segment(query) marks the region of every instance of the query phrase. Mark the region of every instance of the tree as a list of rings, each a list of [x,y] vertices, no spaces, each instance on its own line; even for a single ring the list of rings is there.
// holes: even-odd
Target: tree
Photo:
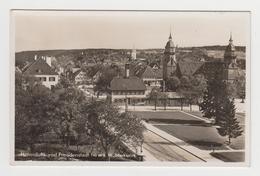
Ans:
[[[60,138],[65,145],[67,152],[70,146],[71,142],[72,141],[76,141],[78,145],[78,142],[82,134],[86,133],[85,128],[85,126],[87,122],[87,118],[83,113],[82,106],[87,103],[83,92],[82,91],[72,87],[68,87],[70,88],[63,89],[63,91],[58,93],[55,105],[55,109],[52,114],[52,128]]]
[[[15,136],[16,148],[22,145],[27,145],[32,153],[34,150],[34,145],[40,140],[40,136],[46,132],[50,131],[50,126],[51,122],[49,114],[53,111],[53,98],[50,90],[44,86],[34,78],[32,77],[16,73],[15,84],[16,84],[15,91]]]
[[[110,66],[108,67],[103,69],[102,72],[102,73],[96,84],[96,86],[94,88],[95,91],[100,92],[107,92],[108,90],[109,85],[113,78],[121,74],[121,70],[120,72],[119,68],[115,67],[110,67]]]
[[[218,122],[219,128],[217,128],[218,132],[221,136],[227,136],[228,138],[228,144],[232,143],[231,142],[231,138],[235,138],[242,135],[243,131],[239,124],[236,117],[235,116],[235,110],[234,99],[230,100],[227,96],[224,101],[223,111],[223,115],[221,117]]]
[[[206,81],[202,75],[197,75],[189,77],[185,76],[184,75],[181,79],[181,82],[179,87],[177,90],[182,96],[183,97],[187,100],[190,106],[190,111],[192,111],[192,104],[198,104],[200,100],[203,96],[203,94],[206,88]]]
[[[236,98],[238,95],[238,88],[236,84],[232,82],[228,82],[227,84],[227,88],[228,94],[231,98]]]
[[[244,103],[246,88],[246,83],[245,76],[239,76],[237,79],[236,83],[235,83],[237,90],[237,94],[240,99],[241,97],[241,102]]]
[[[140,119],[136,116],[128,112],[124,113],[120,113],[118,108],[111,104],[106,102],[98,101],[94,101],[87,107],[88,111],[87,112],[89,120],[88,127],[93,132],[95,139],[96,144],[100,144],[104,151],[106,159],[109,160],[109,153],[111,148],[121,144],[122,142],[129,143],[134,146],[142,137],[142,133],[144,128],[142,124]]]
[[[72,86],[73,84],[68,77],[67,77],[63,75],[61,75],[59,81],[59,82],[55,87],[56,90],[63,88],[67,88]]]
[[[202,103],[200,103],[200,109],[202,112],[204,117],[211,119],[214,119],[216,124],[218,123],[219,119],[223,116],[224,102],[223,102],[228,95],[226,84],[219,73],[215,73],[215,75],[213,79],[211,79],[207,80],[207,88],[204,94]]]
[[[174,76],[170,77],[168,80],[167,78],[166,85],[167,89],[171,91],[176,91],[178,88],[180,84],[180,81],[178,77]]]
[[[161,92],[159,88],[155,87],[154,87],[148,95],[148,97],[149,99],[154,101],[155,108],[155,112],[157,110],[158,100],[163,100],[164,102],[164,110],[166,110],[168,96],[165,92]]]

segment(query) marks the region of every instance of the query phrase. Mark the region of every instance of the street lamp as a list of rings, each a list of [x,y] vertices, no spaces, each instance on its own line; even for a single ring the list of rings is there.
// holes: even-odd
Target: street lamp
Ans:
[[[155,96],[155,112],[157,108],[157,93],[158,93],[156,89],[154,90]]]
[[[124,90],[125,88],[125,112],[129,111],[128,110],[128,104],[127,91],[127,87],[124,83],[123,85]]]

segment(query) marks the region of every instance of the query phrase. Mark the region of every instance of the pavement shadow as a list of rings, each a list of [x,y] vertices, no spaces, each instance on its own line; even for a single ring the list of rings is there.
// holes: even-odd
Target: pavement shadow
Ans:
[[[207,141],[195,140],[190,140],[186,141],[186,142],[199,148],[203,150],[222,150],[227,149],[225,145],[222,143],[215,142],[211,141]]]
[[[150,120],[146,120],[148,123],[153,124],[161,124],[159,123],[166,124],[179,124],[189,126],[200,126],[209,127],[213,125],[203,122],[205,121],[197,120],[191,120],[175,119],[152,119]]]

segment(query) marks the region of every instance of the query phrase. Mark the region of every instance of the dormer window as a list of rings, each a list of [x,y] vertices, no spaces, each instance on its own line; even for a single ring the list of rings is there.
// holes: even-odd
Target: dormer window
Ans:
[[[37,69],[36,72],[38,73],[42,73],[42,70],[41,69]]]

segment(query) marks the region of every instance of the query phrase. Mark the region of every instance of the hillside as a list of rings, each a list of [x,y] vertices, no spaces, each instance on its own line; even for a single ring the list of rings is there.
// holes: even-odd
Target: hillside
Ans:
[[[69,61],[73,61],[74,64],[79,66],[85,63],[93,63],[93,64],[102,62],[103,63],[113,63],[122,64],[129,59],[131,54],[131,50],[127,49],[73,49],[69,50],[47,50],[31,51],[27,51],[19,52],[15,53],[15,65],[21,68],[28,62],[33,61],[35,54],[39,57],[44,56],[54,56],[58,65],[62,66],[66,65]],[[177,48],[176,57],[179,60],[185,61],[190,60],[200,60],[202,59],[207,60],[223,58],[224,54],[225,46],[204,46],[202,47],[187,47]],[[137,51],[137,58],[141,58],[145,59],[149,62],[159,62],[163,58],[163,54],[164,50],[162,49],[141,49]],[[238,60],[245,60],[245,47],[241,46],[236,46]]]

